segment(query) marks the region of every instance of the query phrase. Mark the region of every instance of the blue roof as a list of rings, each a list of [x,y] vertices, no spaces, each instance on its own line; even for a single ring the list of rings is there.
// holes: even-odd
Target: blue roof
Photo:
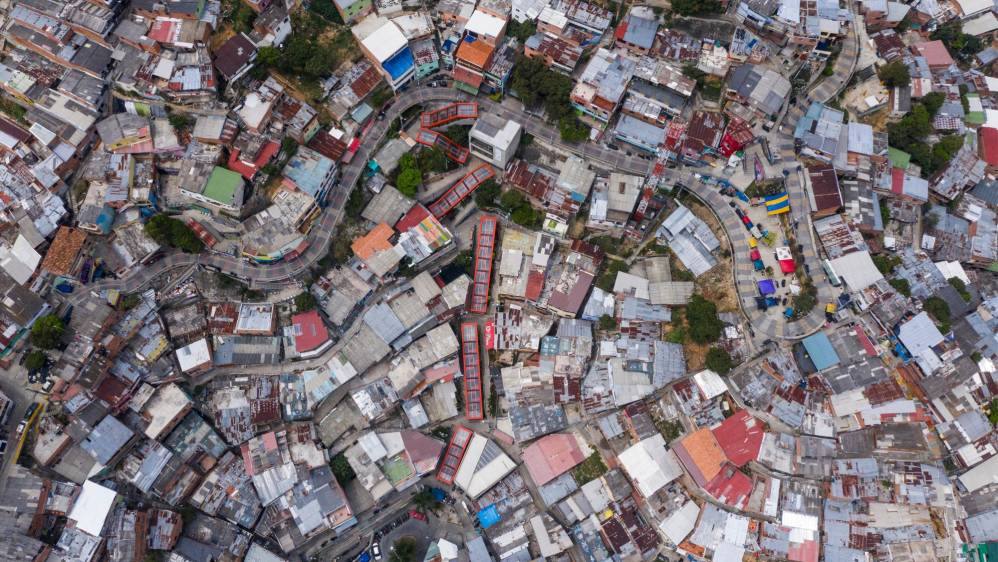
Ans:
[[[414,59],[410,48],[407,46],[382,63],[383,68],[392,76],[393,80],[396,80],[408,72],[414,65]]]
[[[289,161],[284,170],[284,175],[292,181],[302,191],[309,194],[318,201],[324,196],[322,192],[327,176],[335,169],[335,162],[315,151],[301,145],[296,153]]]
[[[819,332],[804,339],[802,343],[807,353],[814,364],[816,369],[820,371],[838,364],[840,360],[827,335],[823,332]]]
[[[95,222],[102,232],[104,234],[109,234],[112,228],[116,213],[114,208],[109,205],[105,204]]]
[[[501,517],[494,503],[485,508],[479,511],[477,516],[483,529],[488,528],[500,522]]]

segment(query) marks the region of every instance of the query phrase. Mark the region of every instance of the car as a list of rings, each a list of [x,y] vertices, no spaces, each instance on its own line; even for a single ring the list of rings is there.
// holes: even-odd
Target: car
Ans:
[[[15,431],[15,434],[22,434],[25,429],[27,425],[27,421],[25,420],[21,420],[23,421],[20,421]]]
[[[743,224],[747,225],[751,223],[751,221],[748,215],[742,215],[741,219],[742,219]]]
[[[0,457],[4,454],[7,449],[8,444],[7,440],[0,440]]]
[[[729,201],[728,203],[731,208],[736,209],[737,207],[736,203],[733,201]]]
[[[23,417],[25,421],[26,420],[30,418],[39,406],[38,402],[33,402],[27,409]]]
[[[411,510],[407,513],[413,518],[420,521],[427,522],[427,515],[415,510]]]
[[[47,393],[51,391],[54,386],[55,382],[51,379],[47,379],[42,385],[41,388],[42,392]]]
[[[382,560],[382,556],[380,546],[377,542],[372,545],[371,551],[376,561]]]

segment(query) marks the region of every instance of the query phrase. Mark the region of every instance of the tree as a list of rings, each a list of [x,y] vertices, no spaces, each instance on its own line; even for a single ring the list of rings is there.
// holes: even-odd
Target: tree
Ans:
[[[306,290],[294,297],[294,301],[295,307],[298,312],[306,312],[315,309],[318,303],[316,298],[311,292]]]
[[[570,142],[582,142],[589,139],[591,128],[584,124],[575,115],[571,115],[560,118],[558,125],[559,131],[562,140]]]
[[[998,398],[993,398],[988,407],[988,418],[991,423],[994,426],[998,425]]]
[[[417,508],[424,512],[435,512],[440,507],[441,503],[428,488],[424,488],[412,497],[412,501]]]
[[[31,344],[43,350],[54,349],[59,346],[65,331],[65,327],[61,319],[53,314],[49,314],[38,318],[32,326],[29,337]]]
[[[44,352],[36,349],[29,352],[25,357],[24,366],[30,371],[37,371],[43,368],[47,361],[47,357]]]
[[[507,29],[507,35],[514,37],[522,44],[530,37],[536,33],[536,23],[532,20],[528,20],[522,23],[518,22],[514,19],[511,19],[508,24]]]
[[[972,300],[972,296],[963,280],[958,277],[953,277],[948,280],[949,284],[959,293],[961,297],[965,302],[969,302]]]
[[[882,66],[878,73],[881,80],[887,88],[903,87],[909,85],[911,80],[910,76],[910,72],[906,64],[901,59]]]
[[[397,181],[397,186],[399,191],[403,194],[409,197],[415,197],[422,182],[422,175],[418,168],[407,168],[400,171]]]
[[[933,296],[926,299],[923,303],[924,310],[930,314],[937,321],[943,324],[947,324],[950,322],[951,312],[949,307],[945,300],[937,296]]]
[[[910,297],[911,293],[910,284],[907,279],[901,278],[894,279],[890,279],[889,283],[898,293],[906,297]]]
[[[540,214],[533,209],[529,204],[524,204],[515,209],[510,215],[510,219],[515,223],[522,226],[531,227],[535,227],[540,221]]]
[[[389,558],[389,562],[417,562],[416,550],[417,546],[415,539],[408,537],[404,537],[394,542]]]
[[[677,420],[664,420],[656,424],[659,430],[667,442],[672,442],[683,434],[683,425]]]
[[[443,172],[447,170],[449,166],[449,161],[441,149],[436,147],[422,149],[418,154],[417,159],[418,168],[425,175],[435,173]]]
[[[686,316],[689,328],[688,333],[691,340],[699,344],[711,343],[719,338],[723,329],[723,324],[717,314],[716,305],[701,295],[694,295],[687,306]]]
[[[891,255],[889,256],[881,254],[872,256],[872,260],[880,272],[884,275],[890,275],[896,268],[901,263],[901,259],[897,256]]]
[[[192,126],[193,122],[192,118],[185,114],[174,113],[169,115],[168,120],[172,127],[178,131],[183,131],[188,129]]]
[[[486,210],[495,207],[497,198],[501,193],[501,187],[494,179],[490,179],[476,189],[475,194],[475,200],[476,206],[483,210]]]
[[[281,50],[272,46],[263,46],[258,49],[255,61],[256,64],[268,69],[276,67],[280,63],[281,55]]]
[[[339,484],[343,485],[356,478],[356,475],[343,453],[340,453],[331,458],[330,463],[330,467],[333,474]]]
[[[720,13],[723,10],[721,4],[715,0],[672,0],[671,5],[672,11],[676,14],[683,16],[697,16]]]
[[[193,230],[183,222],[163,214],[156,214],[144,226],[144,231],[154,240],[161,245],[173,247],[187,253],[200,253],[205,246]]]
[[[608,314],[603,314],[599,319],[599,327],[601,330],[608,331],[616,329],[617,323],[614,317]]]
[[[930,115],[934,117],[945,101],[946,95],[940,92],[931,92],[921,97],[921,104],[925,106]]]
[[[711,347],[706,356],[706,364],[707,368],[721,375],[727,374],[733,367],[733,361],[730,355],[725,349],[718,347]]]

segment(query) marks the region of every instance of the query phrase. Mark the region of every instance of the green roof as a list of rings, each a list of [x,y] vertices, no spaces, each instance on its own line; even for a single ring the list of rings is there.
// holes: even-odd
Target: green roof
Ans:
[[[237,198],[241,200],[241,195],[243,184],[242,176],[238,173],[222,167],[215,166],[202,193],[203,196],[224,205],[236,205]]]
[[[888,156],[891,163],[892,167],[903,169],[907,169],[910,163],[911,155],[903,151],[890,146],[888,149]]]

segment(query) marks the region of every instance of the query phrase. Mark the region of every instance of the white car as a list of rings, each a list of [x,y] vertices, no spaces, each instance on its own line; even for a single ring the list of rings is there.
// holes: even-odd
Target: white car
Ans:
[[[380,546],[377,542],[372,545],[372,552],[375,560],[377,561],[382,560],[382,556]]]

